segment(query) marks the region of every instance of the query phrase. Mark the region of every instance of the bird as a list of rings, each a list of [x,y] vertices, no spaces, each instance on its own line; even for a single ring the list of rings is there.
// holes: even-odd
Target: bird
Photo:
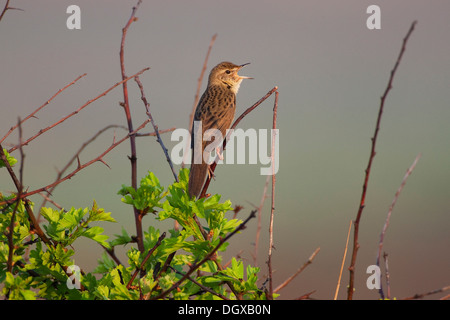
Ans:
[[[191,133],[191,138],[192,158],[189,177],[188,190],[189,197],[199,197],[206,178],[208,174],[209,166],[205,161],[203,156],[203,152],[209,143],[204,138],[205,131],[212,129],[220,130],[222,137],[225,137],[226,130],[229,129],[235,116],[236,104],[236,95],[240,87],[241,83],[244,79],[254,79],[250,77],[238,75],[238,71],[249,63],[238,65],[230,62],[224,61],[215,66],[210,72],[207,86],[199,101],[195,111]],[[201,132],[194,132],[194,127],[195,121],[201,121]],[[196,155],[194,151],[200,150],[194,146],[197,140],[199,145],[201,140],[201,155]],[[197,161],[194,161],[195,156],[197,156]],[[200,156],[202,162],[198,161]],[[219,157],[220,155],[219,150],[217,150]]]

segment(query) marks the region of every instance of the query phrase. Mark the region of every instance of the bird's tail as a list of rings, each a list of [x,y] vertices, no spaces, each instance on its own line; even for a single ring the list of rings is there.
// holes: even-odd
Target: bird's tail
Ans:
[[[202,190],[208,171],[208,164],[207,164],[203,162],[202,164],[192,164],[191,167],[190,171],[188,188],[189,192],[189,196],[192,197],[194,196],[197,197],[199,196]]]

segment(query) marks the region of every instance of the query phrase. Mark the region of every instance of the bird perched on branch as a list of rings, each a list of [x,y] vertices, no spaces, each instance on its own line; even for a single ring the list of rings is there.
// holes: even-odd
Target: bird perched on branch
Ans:
[[[236,95],[243,79],[253,79],[249,77],[238,75],[238,71],[248,63],[240,65],[236,65],[230,62],[221,62],[211,70],[208,81],[208,85],[197,106],[195,112],[191,138],[192,157],[188,188],[190,197],[198,197],[202,189],[205,179],[208,174],[209,166],[205,161],[203,154],[204,149],[212,142],[204,141],[206,131],[210,129],[216,129],[220,131],[222,137],[225,138],[226,130],[230,128],[235,115],[236,103]]]

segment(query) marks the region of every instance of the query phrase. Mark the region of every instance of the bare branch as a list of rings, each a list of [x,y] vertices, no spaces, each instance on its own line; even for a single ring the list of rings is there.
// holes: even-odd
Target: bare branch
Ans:
[[[0,15],[0,22],[7,10],[12,10],[25,11],[22,9],[13,7],[9,7],[9,4],[10,0],[7,0],[3,10],[2,11]]]
[[[418,154],[413,163],[408,169],[403,179],[401,184],[396,192],[393,200],[389,208],[389,209],[386,220],[381,233],[380,236],[379,244],[379,248],[376,260],[376,264],[379,268],[380,264],[381,252],[383,247],[383,243],[386,232],[389,225],[390,218],[394,207],[402,190],[405,185],[408,178],[411,174],[415,167],[421,156],[421,154]],[[381,299],[384,299],[384,294],[383,292],[382,285],[380,285],[379,294],[380,292]]]
[[[348,300],[352,300],[354,289],[354,282],[356,258],[359,247],[358,239],[359,229],[359,224],[364,207],[370,173],[373,160],[375,156],[375,150],[380,124],[385,102],[388,94],[392,87],[394,77],[403,55],[406,48],[406,44],[410,36],[413,31],[417,21],[414,21],[411,26],[405,37],[399,54],[394,67],[391,72],[387,87],[381,99],[374,135],[371,140],[372,142],[368,165],[365,171],[365,177],[358,211],[356,219],[354,222],[354,239],[351,263],[349,269],[350,275],[350,279],[348,287],[348,294],[347,296]]]
[[[146,109],[146,113],[149,118],[151,122],[157,137],[157,142],[160,144],[163,151],[166,157],[167,162],[168,162],[175,180],[177,182],[178,182],[178,178],[173,166],[173,164],[166,148],[160,136],[158,127],[155,123],[152,115],[150,111],[150,106],[145,96],[143,86],[138,76],[135,79],[135,80],[141,92],[141,98],[144,104]]]
[[[145,68],[133,75],[115,84],[105,91],[96,97],[88,101],[80,107],[77,110],[62,118],[58,121],[51,125],[46,128],[39,130],[39,132],[21,144],[21,146],[29,145],[28,144],[42,134],[67,120],[69,118],[77,114],[82,110],[89,105],[107,94],[112,90],[123,83],[128,81],[136,76],[137,76],[150,69],[149,68]],[[19,148],[18,144],[7,151],[10,153]]]
[[[120,140],[114,143],[106,150],[101,154],[95,158],[83,164],[81,164],[74,170],[70,173],[64,177],[44,187],[28,192],[23,193],[20,198],[25,198],[40,192],[48,192],[50,189],[66,180],[70,179],[77,173],[83,169],[98,161],[102,161],[100,160],[113,149],[143,128],[151,121],[147,119],[147,120],[142,123],[136,130],[128,134]],[[7,203],[12,203],[18,199],[18,196],[10,200],[1,202],[0,201],[0,205],[3,205]],[[3,152],[0,153],[3,155]],[[1,144],[0,147],[1,149]]]
[[[267,192],[270,179],[270,175],[268,175],[264,186],[263,193],[260,203],[259,207],[257,208],[258,212],[258,218],[256,234],[255,241],[255,245],[253,257],[255,267],[257,264],[257,258],[258,254],[259,242],[261,228],[262,214],[262,210],[265,200],[267,197]]]
[[[296,277],[309,265],[312,263],[315,257],[318,253],[320,251],[320,247],[316,249],[305,263],[291,276],[287,279],[274,290],[273,293],[276,293],[285,287]]]
[[[225,138],[223,142],[222,149],[223,150],[225,150],[226,145],[229,138],[233,129],[236,128],[236,127],[243,118],[257,107],[276,91],[278,90],[278,87],[274,87],[264,96],[259,100],[240,115],[238,119],[234,122]],[[201,195],[200,193],[199,199],[205,197],[208,188],[212,177],[216,167],[219,160],[219,157],[217,156],[214,162],[210,165],[210,169],[211,173],[207,178],[202,190]]]
[[[204,62],[200,75],[198,79],[197,90],[194,99],[192,110],[190,115],[189,120],[188,126],[190,134],[192,134],[193,119],[194,119],[195,112],[200,96],[200,92],[202,83],[207,66],[208,59],[214,43],[216,39],[217,35],[218,34],[214,34],[210,42],[209,46]],[[184,168],[185,162],[187,155],[187,151],[183,156],[181,167]],[[186,144],[186,150],[188,149],[189,145],[189,141],[187,141]]]
[[[87,75],[85,72],[84,74],[78,77],[70,83],[61,89],[57,92],[48,100],[42,105],[31,113],[16,125],[15,126],[10,128],[10,129],[7,133],[0,141],[1,144],[18,126],[19,126],[32,117],[35,117],[35,114],[50,103],[54,98],[66,89],[78,81],[78,80]]]
[[[337,300],[337,298],[340,286],[343,269],[346,257],[350,235],[352,223],[352,221],[350,220],[347,237],[344,253],[343,255],[341,267],[338,279],[338,281],[335,293],[334,300]]]
[[[135,15],[138,8],[141,3],[141,0],[139,0],[136,6],[132,8],[132,13],[126,25],[122,30],[122,36],[120,50],[120,64],[122,79],[126,79],[127,77],[125,71],[124,53],[125,41],[127,31],[132,22],[137,21]],[[130,136],[130,140],[131,156],[129,157],[131,165],[131,186],[135,189],[137,189],[137,157],[136,142],[136,138],[134,135]],[[142,216],[140,212],[134,206],[133,209],[135,219],[136,233],[136,237],[138,248],[141,253],[144,251],[143,235],[142,224]],[[122,105],[124,109],[128,127],[129,132],[133,132],[133,125],[130,108],[129,101],[127,83],[124,81],[122,85],[124,101]]]
[[[268,299],[273,299],[273,292],[272,269],[272,250],[274,245],[273,242],[273,227],[275,204],[275,184],[276,180],[275,169],[275,137],[276,133],[275,130],[277,127],[277,118],[278,100],[279,92],[275,90],[275,99],[273,113],[273,127],[274,131],[272,135],[272,148],[271,152],[272,170],[272,187],[271,210],[269,226],[269,243],[268,262],[267,260],[269,275],[269,295]]]
[[[18,200],[27,197],[22,193],[23,187],[21,183],[15,174],[11,166],[7,160],[6,156],[3,150],[1,143],[0,144],[0,159],[4,162],[8,172],[16,187],[18,191],[18,193],[16,197],[7,201],[0,202],[0,206],[5,204],[12,203],[16,201],[19,202]],[[29,204],[28,200],[25,199],[24,202],[25,208],[28,214],[33,226],[32,226],[38,235],[44,242],[49,245],[50,241],[46,236],[40,227]]]
[[[404,300],[409,300],[420,299],[426,296],[435,294],[447,291],[448,290],[450,290],[450,285],[449,285],[436,290],[434,290],[424,293],[418,294],[414,294],[416,295],[408,297],[401,299]]]
[[[383,256],[385,263],[386,282],[387,288],[387,299],[390,299],[391,296],[390,291],[390,276],[388,262],[388,255],[385,251],[383,254]],[[384,295],[383,298],[384,300]]]

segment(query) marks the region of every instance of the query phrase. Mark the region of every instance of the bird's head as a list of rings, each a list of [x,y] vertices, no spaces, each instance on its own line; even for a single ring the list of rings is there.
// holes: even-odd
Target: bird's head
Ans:
[[[222,86],[226,87],[232,91],[236,94],[238,91],[241,83],[243,79],[254,79],[250,77],[238,75],[238,72],[243,66],[250,64],[248,63],[240,65],[236,65],[230,62],[221,62],[212,69],[209,76],[208,86],[211,85],[215,85]]]

